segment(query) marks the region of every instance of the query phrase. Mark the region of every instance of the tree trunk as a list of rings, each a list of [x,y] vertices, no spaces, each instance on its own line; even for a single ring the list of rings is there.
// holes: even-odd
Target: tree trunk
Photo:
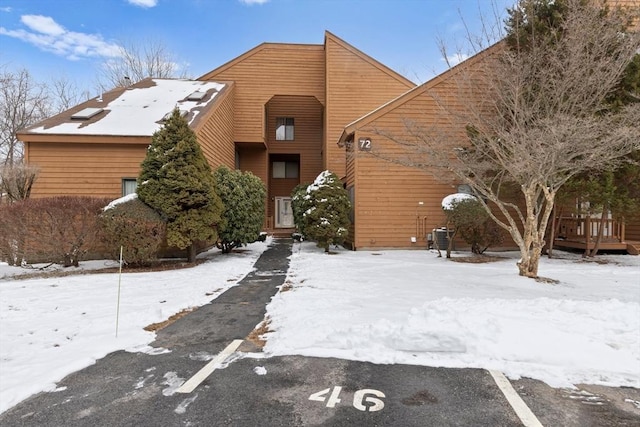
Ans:
[[[604,209],[603,210],[600,221],[599,225],[598,234],[595,241],[594,246],[591,250],[587,255],[589,257],[594,257],[597,253],[603,237],[604,227],[606,220],[605,214],[609,212],[608,208]]]
[[[195,263],[196,261],[196,256],[197,254],[196,247],[195,243],[192,243],[187,249],[187,261],[190,263]]]
[[[539,262],[541,255],[541,245],[536,245],[529,250],[523,253],[521,250],[521,260],[517,263],[519,270],[519,275],[522,276],[532,278],[538,278],[538,270]]]

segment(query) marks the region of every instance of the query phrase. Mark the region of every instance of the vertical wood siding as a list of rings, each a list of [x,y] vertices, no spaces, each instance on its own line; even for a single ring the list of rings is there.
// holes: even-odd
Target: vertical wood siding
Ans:
[[[308,96],[312,96],[324,105],[324,53],[322,45],[299,45],[263,44],[237,60],[210,73],[204,77],[209,80],[230,80],[235,82],[235,135],[234,140],[238,142],[264,142],[264,106],[274,94]]]
[[[327,99],[326,120],[325,167],[341,177],[345,176],[345,153],[343,148],[338,147],[337,142],[340,137],[345,126],[410,89],[415,85],[372,60],[367,60],[352,51],[339,40],[328,35],[325,42],[326,58],[326,72],[327,76],[326,87]]]
[[[122,178],[129,178],[136,179],[139,173],[141,163],[145,157],[148,144],[126,144],[122,143],[106,144],[60,143],[42,143],[28,142],[29,163],[38,166],[40,170],[39,175],[33,187],[32,197],[46,197],[64,195],[91,196],[117,198],[122,197]]]

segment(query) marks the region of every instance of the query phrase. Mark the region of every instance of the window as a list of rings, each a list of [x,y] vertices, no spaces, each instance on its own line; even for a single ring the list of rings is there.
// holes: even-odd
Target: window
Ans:
[[[129,178],[125,178],[123,179],[122,180],[122,196],[124,196],[135,193],[137,188],[137,180],[135,179]]]
[[[272,178],[298,178],[298,162],[272,162]]]
[[[294,140],[294,118],[276,118],[276,140]]]

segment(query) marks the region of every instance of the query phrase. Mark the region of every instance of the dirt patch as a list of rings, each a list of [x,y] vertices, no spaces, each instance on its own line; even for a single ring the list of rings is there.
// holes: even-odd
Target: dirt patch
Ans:
[[[190,313],[196,310],[196,308],[188,308],[183,310],[171,316],[167,320],[160,322],[151,324],[143,328],[146,331],[152,332],[156,332],[166,327],[171,324]]]
[[[280,292],[285,292],[289,291],[293,289],[293,286],[291,282],[290,281],[286,281],[280,288]]]
[[[260,337],[268,332],[272,332],[269,327],[270,320],[267,319],[262,322],[247,336],[246,340],[251,342],[257,347],[261,349],[265,346],[266,342],[267,341]]]

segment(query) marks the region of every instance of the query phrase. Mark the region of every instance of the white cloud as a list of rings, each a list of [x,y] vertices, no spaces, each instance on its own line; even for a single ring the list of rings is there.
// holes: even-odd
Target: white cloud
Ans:
[[[21,22],[31,29],[35,31],[40,33],[55,36],[63,35],[66,31],[63,27],[58,24],[50,17],[39,15],[23,15],[21,18]]]
[[[10,30],[0,26],[0,34],[15,38],[31,44],[42,50],[73,60],[89,57],[117,57],[121,55],[121,48],[118,44],[105,41],[101,35],[69,31],[50,17],[39,15],[25,15],[21,17],[21,22],[29,29]]]
[[[446,62],[449,66],[454,66],[466,60],[470,57],[468,54],[460,53],[457,53],[453,54],[449,54],[445,57],[440,59]]]
[[[0,11],[9,13],[12,12],[12,8],[10,7],[2,7],[1,6]]]
[[[238,0],[242,3],[248,5],[252,5],[257,4],[259,5],[267,3],[270,0]]]
[[[147,8],[155,7],[157,4],[157,0],[126,0],[132,5]]]

